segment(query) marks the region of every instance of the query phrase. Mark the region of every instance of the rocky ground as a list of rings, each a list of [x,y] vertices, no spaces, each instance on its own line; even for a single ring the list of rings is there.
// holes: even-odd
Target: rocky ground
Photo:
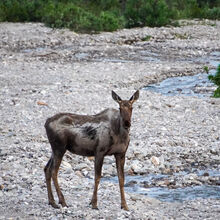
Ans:
[[[220,185],[219,177],[213,177],[206,173],[202,175],[197,175],[194,170],[220,169],[220,100],[211,98],[203,98],[176,96],[165,96],[141,89],[151,83],[158,82],[170,76],[192,75],[202,72],[204,65],[213,68],[207,59],[211,52],[220,52],[220,22],[206,21],[183,21],[180,27],[147,28],[124,30],[112,33],[101,33],[97,35],[77,34],[68,30],[53,30],[39,23],[0,23],[0,141],[0,219],[158,219],[217,219],[220,215],[220,199],[198,199],[181,202],[162,202],[144,195],[126,192],[127,201],[130,211],[124,211],[120,209],[120,200],[118,183],[102,180],[98,193],[99,199],[99,210],[92,210],[89,205],[93,187],[93,158],[86,158],[67,153],[64,158],[59,174],[59,181],[69,207],[55,210],[48,205],[46,187],[43,169],[51,154],[51,150],[47,140],[44,128],[44,123],[47,118],[58,112],[71,112],[83,114],[94,114],[108,107],[118,107],[111,97],[111,90],[115,90],[122,98],[129,98],[136,89],[141,90],[140,98],[134,107],[131,134],[131,140],[127,154],[125,169],[127,175],[146,175],[154,173],[163,174],[169,174],[169,178],[144,187],[161,186],[172,188],[203,184]],[[103,177],[111,177],[116,175],[115,163],[113,157],[105,157],[103,169]],[[172,174],[184,172],[182,176],[177,178]]]

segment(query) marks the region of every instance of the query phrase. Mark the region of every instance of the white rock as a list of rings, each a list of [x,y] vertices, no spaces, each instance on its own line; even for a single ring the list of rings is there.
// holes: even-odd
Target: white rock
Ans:
[[[151,158],[151,162],[155,165],[153,166],[159,166],[160,162],[159,158],[155,156],[152,156]]]
[[[71,164],[66,161],[62,161],[61,165],[61,169],[64,169],[65,173],[71,173],[72,172],[72,168]]]
[[[133,162],[132,160],[131,169],[136,173],[138,173],[142,172],[142,167],[143,167],[141,163],[139,162],[141,161],[135,160]]]
[[[81,163],[77,164],[74,168],[74,170],[80,170],[80,171],[86,168],[88,168],[88,165],[85,163]]]

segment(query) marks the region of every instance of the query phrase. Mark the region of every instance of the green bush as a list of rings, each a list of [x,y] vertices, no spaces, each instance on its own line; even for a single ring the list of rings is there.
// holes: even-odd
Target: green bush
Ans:
[[[50,27],[59,28],[65,27],[80,32],[88,32],[111,31],[126,27],[153,26],[163,26],[167,24],[175,24],[171,19],[193,18],[197,18],[220,19],[220,0],[64,0],[60,1],[56,0],[0,0],[0,21],[19,22],[43,22]]]
[[[219,87],[214,91],[213,97],[220,98],[220,65],[219,63],[216,74],[214,75],[210,75],[208,76],[209,80],[210,80]]]
[[[117,16],[110,12],[101,12],[100,16],[101,26],[101,30],[106,31],[113,31],[123,27],[123,22],[124,24],[123,17],[115,17]]]
[[[37,12],[43,2],[42,0],[36,1],[38,0],[3,0],[0,4],[0,20],[4,21],[15,22],[34,21],[39,21],[40,18],[37,16]]]
[[[99,14],[101,15],[96,15],[89,12],[80,7],[77,6],[71,3],[66,4],[60,3],[59,3],[55,5],[53,4],[48,4],[48,6],[43,10],[45,10],[43,18],[43,22],[44,22],[49,26],[57,28],[64,27],[66,27],[73,30],[83,32],[89,32],[93,31],[97,32],[102,31],[113,31],[122,27],[123,27],[123,19],[119,17],[118,17],[113,13],[107,11],[107,12],[104,11]]]
[[[213,97],[218,98],[220,98],[220,87],[218,87],[214,92]]]
[[[88,20],[88,16],[85,11],[81,8],[71,3],[66,4],[62,3],[56,3],[55,5],[53,1],[49,1],[47,6],[44,9],[42,20],[45,24],[51,27],[56,28],[66,27],[78,31],[81,26],[83,22],[85,27],[86,26],[90,23],[86,20]]]
[[[149,26],[162,26],[168,24],[170,20],[170,15],[168,7],[165,1],[166,0],[128,0],[126,6],[124,15],[127,22],[126,25],[128,27]]]
[[[119,9],[120,7],[119,0],[98,0],[100,1],[97,1],[101,3],[99,4],[101,9],[106,11],[108,10]]]
[[[203,9],[203,17],[209,19],[213,19],[217,20],[220,19],[220,7],[215,7],[213,8],[207,8]]]
[[[188,0],[186,6],[184,10],[184,14],[186,17],[187,18],[200,18],[201,16],[201,12],[202,12],[198,5],[197,1],[195,0]]]

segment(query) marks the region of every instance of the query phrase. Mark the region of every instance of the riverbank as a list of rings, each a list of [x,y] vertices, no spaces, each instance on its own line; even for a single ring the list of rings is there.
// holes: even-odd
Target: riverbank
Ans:
[[[46,118],[58,112],[71,112],[83,114],[94,114],[108,107],[118,108],[111,96],[111,90],[115,90],[122,98],[129,98],[133,91],[171,76],[194,75],[202,72],[205,65],[213,68],[205,58],[213,51],[220,51],[220,23],[208,21],[191,21],[180,27],[147,28],[126,30],[110,33],[102,33],[98,35],[81,35],[65,30],[55,30],[47,28],[40,24],[0,23],[0,106],[1,110],[0,131],[0,166],[1,170],[0,179],[0,215],[2,219],[21,217],[19,219],[99,219],[148,219],[216,219],[220,211],[220,199],[199,199],[180,202],[164,202],[142,195],[126,192],[127,201],[130,211],[126,212],[120,209],[118,183],[103,181],[100,186],[99,193],[99,210],[92,210],[89,204],[93,187],[93,158],[85,158],[67,153],[59,173],[59,181],[67,201],[69,208],[56,210],[47,205],[47,195],[43,169],[50,156],[51,151],[43,127]],[[220,116],[220,100],[216,99],[178,96],[169,97],[147,91],[141,90],[140,98],[134,107],[131,134],[131,140],[127,154],[125,169],[127,175],[147,175],[153,173],[170,174],[185,171],[189,174],[195,169],[215,169],[220,170]],[[107,157],[104,162],[103,171],[103,176],[111,177],[117,174],[113,157]],[[179,181],[179,187],[184,187],[183,181]]]

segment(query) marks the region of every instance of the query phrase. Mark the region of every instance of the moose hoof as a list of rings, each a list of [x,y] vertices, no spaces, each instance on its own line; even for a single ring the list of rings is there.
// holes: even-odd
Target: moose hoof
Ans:
[[[62,207],[68,207],[68,206],[65,201],[60,201],[59,204],[61,204]]]
[[[97,206],[92,206],[92,209],[99,210]]]
[[[58,205],[54,202],[49,202],[49,206],[50,204],[53,208],[58,209],[60,208],[59,205]]]
[[[125,211],[129,211],[129,209],[127,205],[124,205],[120,207],[122,208],[120,209],[124,209]]]
[[[97,203],[91,201],[90,204],[91,206],[92,204],[92,209],[98,210],[98,208]]]

